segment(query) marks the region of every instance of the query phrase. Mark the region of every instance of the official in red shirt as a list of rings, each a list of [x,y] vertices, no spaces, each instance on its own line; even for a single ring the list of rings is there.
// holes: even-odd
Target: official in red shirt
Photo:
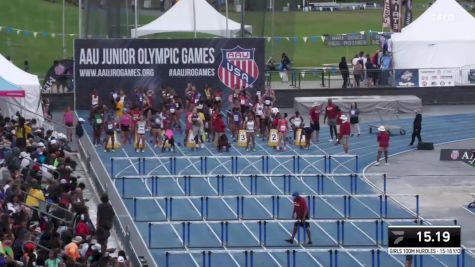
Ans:
[[[385,165],[389,165],[388,160],[388,150],[390,138],[389,132],[387,132],[384,126],[379,126],[378,129],[379,132],[377,138],[378,144],[378,148],[377,161],[375,164],[377,167],[380,163],[380,160],[382,152],[384,152],[385,161]]]
[[[339,142],[343,147],[345,153],[348,154],[349,146],[349,137],[351,133],[351,129],[350,124],[346,115],[340,115],[341,123],[339,131]]]
[[[319,118],[321,110],[321,106],[320,103],[316,102],[313,107],[309,110],[310,122],[311,133],[312,135],[314,130],[316,133],[315,138],[315,142],[319,142],[319,133],[320,129]]]
[[[294,224],[291,238],[284,241],[293,244],[295,236],[298,230],[298,227],[304,227],[304,234],[309,239],[307,244],[312,245],[310,229],[310,225],[307,221],[309,218],[309,213],[308,206],[306,202],[305,198],[301,197],[297,191],[292,194],[293,199],[293,203],[294,207],[292,215],[297,221]]]
[[[328,141],[332,142],[335,136],[336,139],[337,137],[337,130],[336,126],[337,114],[338,113],[336,105],[335,106],[332,102],[332,98],[328,99],[328,103],[325,109],[324,119],[324,123],[325,123],[327,118],[328,118],[328,125],[330,129],[330,135],[331,139]]]

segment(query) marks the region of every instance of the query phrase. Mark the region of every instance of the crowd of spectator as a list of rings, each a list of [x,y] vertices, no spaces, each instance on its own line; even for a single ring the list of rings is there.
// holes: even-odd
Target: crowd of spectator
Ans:
[[[0,260],[0,266],[45,266],[49,267],[78,266],[129,266],[125,252],[106,247],[111,234],[114,212],[106,194],[101,197],[101,202],[97,208],[97,222],[93,222],[87,203],[89,200],[84,197],[83,193],[86,187],[75,174],[78,163],[70,152],[67,135],[51,130],[46,130],[41,127],[42,123],[35,120],[27,120],[18,113],[12,117],[0,116]]]

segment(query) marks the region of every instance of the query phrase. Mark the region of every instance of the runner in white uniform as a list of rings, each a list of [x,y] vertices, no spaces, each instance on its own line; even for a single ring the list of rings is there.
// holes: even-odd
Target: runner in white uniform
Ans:
[[[265,117],[264,112],[264,105],[261,99],[259,102],[255,104],[254,109],[256,116],[255,123],[256,121],[256,133],[258,138],[260,133],[263,135],[265,134],[263,132],[262,134],[261,124],[262,126]]]
[[[289,120],[290,123],[294,134],[294,141],[296,138],[296,134],[298,129],[302,129],[303,130],[304,125],[304,121],[302,116],[300,115],[299,111],[296,111],[295,114]]]
[[[136,128],[137,142],[135,148],[136,146],[136,152],[140,152],[138,151],[144,152],[145,142],[146,120],[145,122],[144,118],[142,114],[140,117],[140,119],[137,123]]]
[[[247,140],[247,146],[246,151],[248,151],[252,150],[253,152],[256,151],[255,146],[255,131],[256,121],[255,116],[253,111],[249,112],[245,121],[244,122],[244,126],[246,130]]]

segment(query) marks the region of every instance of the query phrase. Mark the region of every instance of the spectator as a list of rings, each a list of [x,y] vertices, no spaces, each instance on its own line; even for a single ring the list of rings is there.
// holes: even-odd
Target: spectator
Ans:
[[[65,124],[68,141],[72,142],[73,129],[74,125],[74,114],[70,106],[68,106],[64,114],[64,124]]]
[[[25,60],[24,62],[24,66],[23,70],[26,72],[30,72],[30,69],[28,60]]]
[[[280,70],[281,72],[282,82],[288,82],[288,71],[290,67],[291,62],[286,53],[282,53],[281,60]]]
[[[112,229],[113,222],[115,214],[113,209],[110,203],[109,204],[109,199],[107,194],[103,194],[101,197],[101,204],[98,205],[97,212],[97,228],[101,228],[101,227],[108,230]]]
[[[353,68],[354,82],[356,87],[360,87],[360,83],[363,79],[364,71],[364,67],[363,62],[362,60],[358,60],[354,66]]]
[[[347,66],[346,58],[344,57],[342,57],[340,62],[339,65],[339,69],[342,76],[343,82],[342,88],[347,88],[348,84],[349,74],[348,64]]]
[[[81,257],[79,251],[79,246],[82,242],[83,240],[81,236],[75,236],[69,244],[65,246],[65,255],[66,255],[71,259],[75,261],[81,260],[80,259]]]
[[[75,132],[78,139],[78,140],[81,139],[84,134],[83,124],[85,120],[83,118],[79,118],[77,123],[76,126]]]

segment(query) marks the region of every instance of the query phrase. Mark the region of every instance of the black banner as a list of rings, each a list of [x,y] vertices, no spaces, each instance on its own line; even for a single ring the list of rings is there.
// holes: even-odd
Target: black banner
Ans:
[[[401,16],[402,12],[401,10],[402,6],[402,0],[390,0],[390,16],[391,28],[393,32],[400,32],[401,30],[402,20]]]
[[[328,46],[334,47],[339,46],[362,46],[369,45],[367,34],[343,34],[339,35],[325,35],[325,38],[324,43]]]
[[[419,84],[419,78],[418,73],[419,75],[419,70],[417,69],[396,69],[395,72],[395,83],[397,87],[417,87]]]
[[[441,149],[440,160],[443,161],[463,161],[470,164],[474,164],[475,160],[474,155],[475,149]]]
[[[55,61],[48,71],[43,82],[42,87],[42,93],[52,93],[52,89],[53,85],[64,87],[63,89],[67,89],[67,91],[71,91],[73,89],[72,86],[73,85],[72,80],[74,72],[74,67],[73,60],[69,59],[62,59],[64,60]]]
[[[217,39],[170,39],[166,40],[138,39],[75,39],[75,71],[76,105],[77,109],[89,109],[91,105],[90,94],[95,89],[103,103],[112,89],[123,89],[129,97],[135,89],[140,89],[157,91],[162,86],[171,86],[178,94],[183,95],[187,82],[195,85],[197,89],[202,90],[207,83],[215,89],[219,88],[224,91],[235,86],[250,88],[262,88],[264,84],[265,67],[264,56],[264,39],[260,38],[227,39],[221,38]]]

